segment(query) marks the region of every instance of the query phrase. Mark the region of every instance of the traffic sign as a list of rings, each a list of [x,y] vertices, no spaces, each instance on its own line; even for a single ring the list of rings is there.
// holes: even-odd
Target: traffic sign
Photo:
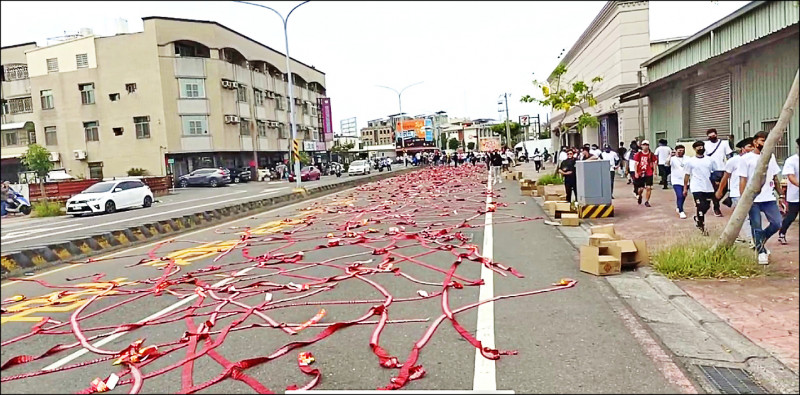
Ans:
[[[520,122],[519,122],[521,126],[529,126],[530,124],[530,117],[527,115],[521,115],[519,118]]]

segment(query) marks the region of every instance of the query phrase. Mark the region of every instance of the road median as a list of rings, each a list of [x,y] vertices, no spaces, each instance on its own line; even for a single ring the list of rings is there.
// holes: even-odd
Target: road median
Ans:
[[[80,260],[149,242],[175,236],[190,230],[196,230],[212,226],[222,222],[244,217],[305,200],[334,193],[360,185],[406,173],[418,169],[414,167],[387,173],[380,173],[357,179],[350,179],[337,183],[295,190],[286,194],[228,205],[210,210],[205,210],[177,216],[104,232],[11,251],[3,251],[0,257],[0,279],[20,276],[59,264]]]

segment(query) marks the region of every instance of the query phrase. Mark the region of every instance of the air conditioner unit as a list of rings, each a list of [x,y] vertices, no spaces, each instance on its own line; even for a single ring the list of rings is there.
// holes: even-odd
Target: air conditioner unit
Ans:
[[[266,97],[272,99],[275,97],[275,93],[271,91],[266,91]]]
[[[270,127],[278,127],[279,123],[276,121],[272,121],[268,122],[268,124]]]
[[[54,162],[60,161],[60,153],[58,152],[50,152],[49,159],[49,161]]]
[[[231,89],[237,89],[239,86],[238,82],[231,81],[230,83],[231,85]]]
[[[221,83],[223,88],[227,88],[230,89],[231,85],[230,86],[231,81],[226,80],[222,80]]]
[[[238,116],[234,115],[225,115],[224,120],[225,123],[228,124],[232,124],[239,123],[240,120]]]
[[[86,159],[87,155],[86,151],[80,150],[73,150],[73,158],[77,160],[82,160]]]
[[[295,98],[295,103],[296,105],[300,105],[302,104],[302,100],[298,98]]]

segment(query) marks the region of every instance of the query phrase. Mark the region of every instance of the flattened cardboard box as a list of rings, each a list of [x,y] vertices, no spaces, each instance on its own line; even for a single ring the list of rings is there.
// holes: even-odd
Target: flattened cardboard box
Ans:
[[[573,212],[572,205],[568,202],[558,202],[556,205],[556,211],[567,212]]]
[[[558,194],[551,194],[549,193],[544,195],[545,202],[550,201],[564,201],[565,199],[566,198]]]
[[[621,238],[615,233],[614,224],[608,224],[606,225],[598,225],[590,227],[590,234],[592,235],[600,233],[610,235],[615,241]]]
[[[610,246],[619,247],[621,253],[617,256],[623,266],[637,266],[640,264],[649,264],[649,256],[645,240],[614,240],[612,241],[605,241],[601,243],[601,246]]]
[[[613,241],[614,239],[612,236],[604,233],[597,233],[589,236],[589,245],[599,247],[605,242],[608,241]]]
[[[621,253],[619,247],[611,246],[598,247],[594,246],[580,246],[580,270],[589,273],[600,276],[618,274],[621,272],[621,263],[617,256]]]

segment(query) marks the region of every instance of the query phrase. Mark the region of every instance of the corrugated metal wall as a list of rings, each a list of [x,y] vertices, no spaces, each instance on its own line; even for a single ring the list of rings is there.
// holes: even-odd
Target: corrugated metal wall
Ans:
[[[674,147],[677,140],[683,136],[683,118],[682,93],[679,88],[673,88],[652,93],[649,97],[650,105],[650,114],[649,118],[650,122],[650,140],[656,140],[655,136],[656,132],[667,131],[666,137],[669,145]]]
[[[711,35],[709,33],[648,67],[648,76],[651,82],[672,74],[715,56],[719,55],[800,22],[800,11],[793,1],[769,1],[721,27],[713,32],[713,45]]]
[[[795,74],[800,66],[800,38],[796,35],[752,52],[748,57],[746,62],[733,70],[732,89],[732,127],[738,138],[742,138],[745,131],[745,122],[749,121],[750,136],[761,130],[762,121],[777,118],[785,101],[794,78]],[[790,152],[796,153],[796,146],[793,140],[797,138],[800,127],[798,109],[797,105],[789,127],[789,138]]]

